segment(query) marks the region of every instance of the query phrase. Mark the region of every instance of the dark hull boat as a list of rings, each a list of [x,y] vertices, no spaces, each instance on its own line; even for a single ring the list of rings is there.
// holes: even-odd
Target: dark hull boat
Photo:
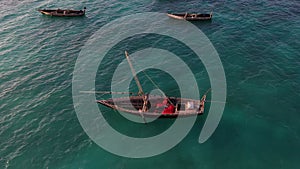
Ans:
[[[204,14],[188,13],[173,13],[167,14],[168,16],[172,18],[177,19],[192,21],[200,21],[211,20],[212,18],[212,12],[209,14]]]
[[[38,11],[43,14],[46,15],[50,16],[67,17],[84,16],[85,14],[86,7],[85,9],[85,6],[83,10],[77,10],[61,9],[39,9]]]
[[[201,115],[204,113],[204,109],[206,97],[206,95],[204,95],[201,100],[188,99],[182,98],[169,97],[155,96],[147,96],[148,98],[146,101],[144,98],[145,96],[133,96],[121,98],[104,100],[97,100],[97,102],[112,109],[127,113],[128,113],[140,116],[157,118],[155,117],[166,118],[174,118],[178,116],[183,117],[197,115]]]
[[[97,104],[98,103],[115,110],[140,116],[142,117],[145,123],[146,123],[145,117],[161,117],[166,118],[183,117],[196,115],[200,115],[204,113],[204,109],[206,98],[206,94],[203,95],[201,99],[197,100],[193,99],[183,98],[169,97],[152,95],[144,94],[142,87],[137,77],[138,76],[133,76],[139,89],[138,95],[135,96],[123,97],[113,99],[101,100],[97,100]],[[127,52],[125,50],[125,54],[133,75],[136,75],[129,57]]]

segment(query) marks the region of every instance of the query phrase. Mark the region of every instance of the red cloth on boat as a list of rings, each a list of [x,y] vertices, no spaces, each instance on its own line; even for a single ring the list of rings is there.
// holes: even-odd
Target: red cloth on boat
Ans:
[[[166,107],[162,113],[163,114],[171,114],[175,112],[175,108],[171,103],[167,108]]]

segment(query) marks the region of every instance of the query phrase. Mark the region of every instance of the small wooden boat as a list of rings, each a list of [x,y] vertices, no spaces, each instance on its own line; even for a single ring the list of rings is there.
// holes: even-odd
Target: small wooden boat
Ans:
[[[137,76],[133,76],[139,89],[138,95],[126,97],[122,97],[114,99],[101,100],[97,100],[97,104],[98,103],[115,110],[140,116],[141,116],[146,124],[145,117],[154,117],[173,118],[178,116],[183,117],[195,115],[200,115],[204,113],[204,109],[206,98],[206,94],[203,95],[201,99],[198,100],[185,98],[167,97],[163,96],[153,95],[144,94],[140,83]],[[125,54],[133,75],[136,75],[129,57],[127,52],[125,50]],[[111,93],[113,92],[108,92]]]
[[[39,9],[38,11],[43,14],[46,15],[52,16],[65,17],[70,17],[81,16],[85,15],[85,12],[86,8],[85,6],[83,10],[77,10],[61,9]]]
[[[174,118],[178,116],[183,117],[195,115],[202,115],[204,112],[204,108],[206,97],[206,95],[203,96],[201,100],[197,100],[181,98],[169,97],[165,97],[153,95],[146,95],[142,96],[133,96],[121,98],[104,100],[97,100],[97,102],[103,105],[116,110],[140,116],[146,117],[150,117],[157,118],[155,117],[166,118]],[[149,97],[146,100],[145,97]]]
[[[209,14],[205,14],[189,13],[170,13],[170,14],[168,13],[167,15],[172,18],[184,20],[193,21],[198,21],[211,20],[212,18],[212,12]]]

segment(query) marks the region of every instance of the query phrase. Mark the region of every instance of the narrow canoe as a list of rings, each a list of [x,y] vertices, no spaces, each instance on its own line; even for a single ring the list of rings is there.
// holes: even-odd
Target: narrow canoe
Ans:
[[[54,16],[63,17],[67,17],[84,16],[85,14],[86,7],[85,9],[85,6],[83,10],[77,10],[61,9],[39,9],[38,11],[43,14],[45,15]]]
[[[212,18],[212,12],[209,14],[205,14],[189,13],[168,13],[167,15],[172,18],[177,19],[192,21],[200,21],[211,20]]]

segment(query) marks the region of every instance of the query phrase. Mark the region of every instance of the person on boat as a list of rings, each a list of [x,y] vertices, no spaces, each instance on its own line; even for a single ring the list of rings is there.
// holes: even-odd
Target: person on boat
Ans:
[[[162,114],[171,114],[175,113],[175,106],[172,104],[168,103],[166,108],[163,110]]]
[[[162,113],[163,114],[170,114],[175,113],[175,107],[172,103],[169,98],[165,98],[163,102],[163,105],[165,102],[165,107]]]

